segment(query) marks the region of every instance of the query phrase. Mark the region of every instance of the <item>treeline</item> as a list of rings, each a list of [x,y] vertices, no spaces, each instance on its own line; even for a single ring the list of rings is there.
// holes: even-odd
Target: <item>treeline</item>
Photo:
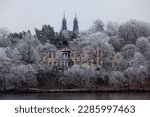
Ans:
[[[71,31],[68,31],[66,35],[63,35],[61,31],[59,32],[55,32],[53,27],[52,27],[49,25],[43,25],[41,29],[39,29],[35,28],[35,34],[33,36],[38,39],[41,43],[41,44],[50,43],[54,45],[58,48],[69,47],[69,42],[73,40],[73,39],[77,37],[77,34]],[[15,33],[9,33],[9,37],[12,38],[12,42],[15,43],[16,40],[21,39],[23,38],[23,34],[24,36],[26,32],[24,30],[23,32]],[[31,33],[29,29],[27,32]]]
[[[150,76],[149,72],[150,70],[150,24],[144,22],[133,20],[120,24],[112,22],[105,24],[100,20],[96,20],[93,24],[89,29],[78,34],[74,34],[70,31],[64,35],[60,33],[54,31],[53,27],[49,25],[43,25],[41,29],[35,29],[35,36],[30,31],[18,33],[11,33],[4,29],[0,29],[0,90],[19,89],[38,88],[86,88],[90,89],[92,88],[96,88],[101,85],[116,86],[122,87],[126,87],[130,88],[130,86],[133,82],[139,84],[140,88],[144,86],[144,82],[149,80]],[[102,64],[92,67],[86,64],[75,65],[68,69],[63,71],[59,70],[57,67],[53,67],[49,66],[41,61],[41,54],[44,53],[57,50],[57,49],[65,47],[69,47],[77,52],[82,56],[83,53],[95,61],[93,64],[96,64],[96,59],[100,51],[102,51],[102,57],[101,55]],[[121,59],[115,58],[121,61],[114,63],[113,61],[117,53]]]

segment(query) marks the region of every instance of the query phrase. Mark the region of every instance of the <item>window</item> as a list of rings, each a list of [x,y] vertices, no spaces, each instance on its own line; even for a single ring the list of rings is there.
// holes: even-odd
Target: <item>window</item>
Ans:
[[[68,62],[66,62],[66,67],[68,67]]]
[[[53,52],[53,58],[56,58],[56,54],[57,53]]]
[[[62,62],[62,66],[64,67],[65,66],[65,62]]]
[[[65,58],[67,58],[67,54],[66,53],[64,54]]]
[[[74,53],[71,53],[71,57],[74,57]]]
[[[66,58],[68,58],[68,53],[66,53]]]
[[[63,58],[65,58],[65,53],[63,53]]]
[[[70,58],[70,53],[68,53],[68,58]]]
[[[54,66],[56,66],[56,62],[54,62]]]
[[[80,61],[77,61],[77,64],[80,64]]]
[[[57,62],[57,65],[60,66],[60,62]]]
[[[71,65],[74,65],[74,61],[73,62],[72,60]]]
[[[52,58],[51,52],[49,55],[49,58]]]

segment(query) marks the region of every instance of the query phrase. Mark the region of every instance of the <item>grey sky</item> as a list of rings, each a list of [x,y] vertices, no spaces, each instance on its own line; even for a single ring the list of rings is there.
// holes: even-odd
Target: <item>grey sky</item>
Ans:
[[[41,25],[45,24],[49,24],[54,27],[55,31],[59,31],[61,27],[61,23],[63,14],[63,10],[65,10],[68,27],[69,30],[72,30],[73,20],[75,12],[76,10],[79,23],[79,27],[81,31],[82,30],[89,28],[92,24],[94,20],[99,19],[103,20],[104,22],[111,21],[115,21],[120,23],[132,19],[142,20],[143,21],[150,22],[150,0],[0,0],[0,27],[4,27],[8,28],[11,32],[15,32],[15,31],[19,32],[23,30],[27,30],[29,29],[33,31],[34,27],[39,28],[41,28]]]

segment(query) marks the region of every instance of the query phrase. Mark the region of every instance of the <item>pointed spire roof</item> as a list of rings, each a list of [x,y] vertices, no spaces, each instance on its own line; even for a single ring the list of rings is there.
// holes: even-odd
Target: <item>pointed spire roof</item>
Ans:
[[[67,22],[65,16],[65,11],[63,9],[63,15],[62,26],[61,31],[67,31]]]
[[[76,17],[76,11],[75,13],[75,19]]]
[[[78,24],[77,15],[76,17],[76,13],[75,11],[75,15],[73,23],[73,32],[78,33],[79,31]]]
[[[63,9],[63,17],[65,20],[65,11]]]
[[[77,20],[77,16],[75,11],[75,15],[74,20]]]

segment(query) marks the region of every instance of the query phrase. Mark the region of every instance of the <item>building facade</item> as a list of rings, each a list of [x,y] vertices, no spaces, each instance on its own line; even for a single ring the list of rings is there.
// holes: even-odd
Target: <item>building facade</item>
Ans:
[[[92,67],[94,67],[98,65],[102,65],[103,64],[102,53],[103,55],[102,51],[100,51],[96,58],[92,58],[85,53],[83,54],[79,54],[75,51],[69,48],[64,48],[56,51],[52,51],[48,53],[43,54],[42,58],[42,62],[48,65],[48,66],[62,68],[66,68],[66,69],[74,65],[78,65],[87,64]],[[119,66],[123,63],[123,57],[120,53],[116,53],[113,58],[112,61],[112,67]]]
[[[69,48],[64,48],[56,51],[52,51],[48,53],[44,53],[46,54],[42,56],[42,62],[47,64],[49,66],[61,68],[66,68],[66,69],[76,64],[77,65],[81,65],[86,63],[87,64],[93,67],[96,65],[101,65],[102,63],[102,59],[101,59],[102,57],[101,56],[102,52],[100,52],[100,55],[95,58],[94,59],[89,57],[89,56],[86,55],[88,54],[79,54],[75,51]],[[96,59],[96,63],[95,61]]]

